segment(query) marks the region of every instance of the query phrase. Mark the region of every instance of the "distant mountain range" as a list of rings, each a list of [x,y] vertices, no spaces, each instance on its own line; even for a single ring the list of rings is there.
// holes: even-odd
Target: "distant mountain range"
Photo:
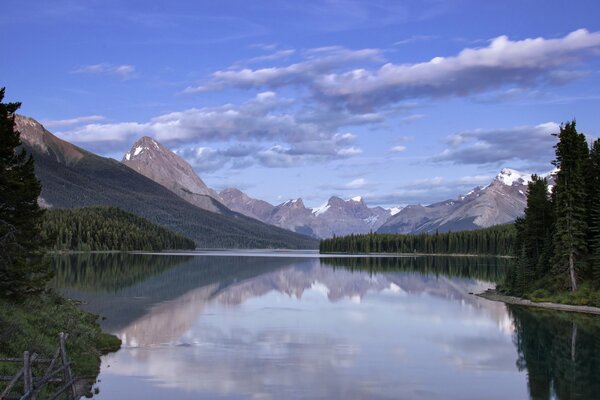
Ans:
[[[346,235],[352,233],[366,233],[377,230],[392,215],[391,211],[380,207],[369,208],[361,197],[357,197],[347,200],[334,196],[321,206],[313,209],[307,208],[301,198],[290,200],[275,206],[261,200],[253,199],[236,189],[225,189],[220,194],[224,203],[231,209],[259,219],[265,222],[291,230],[321,238],[330,237],[334,235]]]
[[[527,185],[532,176],[506,167],[496,176],[490,184],[482,188],[477,187],[465,195],[461,195],[456,199],[435,203],[427,206],[417,205],[409,205],[388,220],[377,230],[381,233],[415,233],[422,232],[470,230],[513,222],[518,217],[522,215],[527,202]]]
[[[295,231],[321,238],[344,235],[373,232],[384,233],[402,233],[407,234],[424,232],[469,230],[482,228],[500,224],[510,223],[523,214],[527,199],[527,186],[531,178],[530,174],[520,172],[506,167],[486,187],[476,187],[468,193],[457,198],[426,205],[409,205],[403,208],[398,207],[387,209],[380,207],[369,208],[362,197],[357,197],[347,200],[334,196],[321,206],[313,209],[306,207],[301,198],[287,201],[279,205],[274,206],[264,201],[255,199],[236,189],[226,189],[219,193],[221,201],[229,208],[262,221]],[[548,173],[549,184],[553,184],[553,176]]]
[[[152,138],[144,137],[134,143],[129,151],[123,156],[122,163],[163,186],[184,200],[205,210],[225,215],[239,213],[271,225],[302,234],[318,238],[355,233],[365,233],[376,230],[392,215],[391,211],[379,207],[369,208],[361,198],[346,200],[336,197],[331,197],[328,202],[316,209],[306,208],[302,199],[290,200],[276,206],[272,205],[265,201],[252,198],[235,188],[229,188],[217,193],[208,187],[185,160]]]
[[[100,204],[117,206],[192,237],[201,247],[316,247],[316,238],[373,232],[388,233],[410,233],[467,230],[512,222],[523,213],[526,203],[527,184],[532,176],[506,167],[486,187],[477,187],[468,193],[457,198],[428,205],[409,205],[403,208],[369,207],[361,196],[347,200],[334,196],[317,208],[306,207],[302,198],[289,200],[277,205],[253,198],[235,188],[227,188],[218,193],[207,186],[186,161],[153,138],[143,137],[134,143],[121,162],[98,156],[55,137],[36,121],[19,115],[16,121],[26,147],[32,150],[36,159],[36,170],[44,186],[40,201],[50,207],[75,207]]]
[[[220,213],[208,211],[191,203],[196,197],[193,189],[188,202],[182,199],[187,193],[175,193],[152,179],[162,179],[162,174],[152,175],[142,162],[132,166],[141,168],[150,175],[151,179],[118,161],[93,154],[58,138],[33,119],[18,115],[15,121],[25,148],[33,154],[35,160],[36,174],[42,183],[42,191],[40,203],[48,207],[69,208],[96,205],[108,205],[115,206],[143,217],[150,221],[181,233],[193,239],[199,247],[217,248],[314,248],[318,245],[315,239],[267,224],[232,211],[216,202],[208,201],[207,206],[222,207]],[[153,143],[143,139],[144,147]],[[163,165],[173,166],[172,160]]]
[[[527,184],[531,180],[531,175],[507,168],[503,169],[489,185],[475,188],[468,193],[457,198],[428,205],[412,205],[402,208],[385,209],[381,207],[368,207],[362,197],[355,197],[347,200],[334,196],[317,208],[306,207],[302,198],[289,200],[275,206],[263,200],[253,198],[235,188],[227,188],[218,193],[207,187],[186,161],[152,138],[144,137],[136,142],[123,158],[123,163],[164,186],[188,202],[207,210],[220,213],[237,212],[271,225],[317,238],[374,232],[387,233],[411,233],[474,229],[512,222],[523,213],[526,203]]]

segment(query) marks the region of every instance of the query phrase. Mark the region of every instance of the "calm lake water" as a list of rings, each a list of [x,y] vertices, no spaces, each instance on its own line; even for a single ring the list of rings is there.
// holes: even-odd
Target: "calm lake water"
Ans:
[[[309,253],[245,253],[201,253],[184,255],[99,254],[57,257],[55,285],[67,296],[85,301],[83,308],[104,317],[100,324],[123,340],[123,349],[103,358],[98,399],[525,399],[600,399],[600,318],[546,311],[534,311],[485,300],[471,295],[489,288],[504,275],[507,260],[469,257],[434,257],[322,258]]]

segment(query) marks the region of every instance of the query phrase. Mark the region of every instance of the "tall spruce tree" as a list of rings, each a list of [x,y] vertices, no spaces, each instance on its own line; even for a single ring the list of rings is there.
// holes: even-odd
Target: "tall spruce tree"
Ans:
[[[41,218],[43,212],[37,202],[41,190],[41,186],[35,175],[33,158],[21,148],[20,134],[15,128],[14,115],[21,103],[3,103],[5,90],[3,87],[0,91],[0,296],[10,298],[18,298],[43,290],[47,276],[47,264],[43,262],[39,254]]]
[[[534,272],[535,279],[540,279],[547,273],[550,268],[550,260],[552,256],[552,237],[554,225],[553,216],[553,205],[550,199],[547,179],[533,175],[532,180],[528,185],[528,193],[527,206],[525,210],[526,221],[525,232],[525,241],[526,249],[530,264]]]
[[[590,156],[589,171],[587,180],[588,186],[588,213],[589,235],[589,250],[590,262],[595,283],[600,287],[600,139],[596,139],[591,146]]]
[[[538,279],[542,278],[548,272],[551,255],[551,248],[553,219],[552,204],[549,197],[547,180],[534,174],[528,186],[527,204],[524,213],[524,217],[516,222],[517,236],[516,242],[520,248],[520,252],[516,255],[519,259],[517,265],[519,274],[522,278],[523,292],[528,289],[527,285]]]
[[[556,272],[561,278],[565,277],[565,285],[573,291],[577,290],[578,272],[584,262],[587,250],[586,193],[585,177],[589,159],[589,153],[587,143],[584,135],[577,132],[575,121],[562,125],[558,134],[559,141],[555,147],[556,157],[553,163],[559,170],[556,176],[556,184],[554,189],[555,209],[554,257],[553,264]]]

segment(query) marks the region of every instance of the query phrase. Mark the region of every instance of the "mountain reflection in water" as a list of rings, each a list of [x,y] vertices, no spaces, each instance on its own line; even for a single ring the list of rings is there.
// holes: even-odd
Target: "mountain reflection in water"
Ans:
[[[486,289],[502,278],[507,259],[460,257],[311,258],[94,254],[85,256],[57,257],[55,285],[69,296],[85,301],[84,308],[105,317],[103,327],[121,337],[125,347],[120,351],[104,358],[99,398],[283,398],[488,398],[581,399],[598,394],[599,321],[593,318],[512,308],[471,295]]]

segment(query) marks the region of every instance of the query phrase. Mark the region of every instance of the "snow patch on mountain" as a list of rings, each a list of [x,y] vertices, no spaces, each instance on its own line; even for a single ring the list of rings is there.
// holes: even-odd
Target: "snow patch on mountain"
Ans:
[[[523,173],[513,169],[508,168],[504,168],[496,177],[496,181],[497,180],[508,186],[512,186],[516,183],[522,185],[527,185],[531,180],[531,174]]]
[[[371,227],[372,227],[376,224],[379,219],[379,215],[374,215],[367,218],[363,219],[364,222]]]
[[[393,207],[389,209],[390,215],[393,216],[400,212],[402,209],[402,207]]]
[[[134,152],[134,156],[138,156],[144,149],[144,147],[140,146],[136,147],[136,148]]]
[[[312,209],[312,213],[316,216],[318,216],[324,213],[331,207],[328,202],[326,202],[320,206]]]

